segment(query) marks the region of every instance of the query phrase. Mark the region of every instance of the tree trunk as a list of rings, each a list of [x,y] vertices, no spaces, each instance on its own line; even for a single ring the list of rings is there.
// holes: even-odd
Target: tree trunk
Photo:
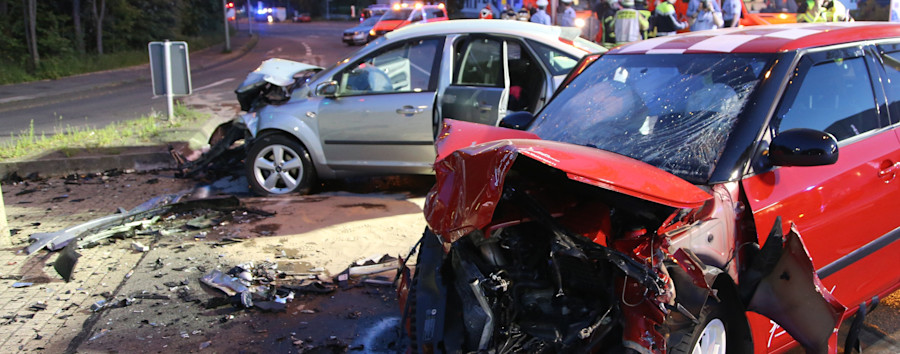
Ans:
[[[81,5],[80,0],[72,0],[72,16],[74,28],[75,41],[75,45],[78,53],[83,54],[85,53],[84,36],[84,32],[82,27],[81,18]]]
[[[25,37],[29,54],[28,69],[33,72],[39,67],[40,59],[37,46],[36,29],[36,0],[23,0],[23,4],[24,16],[23,21],[25,25]]]
[[[105,0],[100,0],[100,9],[98,14],[97,0],[91,0],[92,6],[92,10],[95,28],[97,50],[98,54],[103,54],[103,37],[103,19],[105,15],[106,8],[105,7]]]

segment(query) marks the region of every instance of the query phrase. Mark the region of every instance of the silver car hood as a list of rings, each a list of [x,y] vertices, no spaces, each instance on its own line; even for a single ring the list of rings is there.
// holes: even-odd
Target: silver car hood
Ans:
[[[317,66],[278,58],[274,58],[263,61],[260,66],[248,75],[241,87],[262,80],[278,86],[288,86],[294,82],[293,74],[308,70],[320,70],[324,68]]]

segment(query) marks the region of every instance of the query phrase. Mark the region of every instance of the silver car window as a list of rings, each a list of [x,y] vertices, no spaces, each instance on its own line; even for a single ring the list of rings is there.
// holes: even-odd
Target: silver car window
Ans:
[[[343,96],[374,94],[434,91],[432,77],[436,55],[440,53],[441,39],[431,38],[407,42],[366,57],[336,75],[334,79],[340,83],[338,95]]]

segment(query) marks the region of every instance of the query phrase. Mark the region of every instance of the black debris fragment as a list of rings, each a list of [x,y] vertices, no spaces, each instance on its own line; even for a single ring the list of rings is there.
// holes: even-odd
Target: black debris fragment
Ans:
[[[47,309],[47,304],[46,304],[42,302],[36,302],[29,307],[29,310],[36,312],[38,311],[42,311]]]

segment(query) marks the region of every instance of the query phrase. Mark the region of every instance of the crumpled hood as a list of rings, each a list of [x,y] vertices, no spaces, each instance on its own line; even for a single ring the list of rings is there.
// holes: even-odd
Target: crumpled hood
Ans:
[[[243,87],[261,81],[265,81],[278,86],[288,86],[294,82],[293,75],[301,71],[317,69],[321,70],[324,68],[317,66],[278,58],[274,58],[263,61],[259,67],[249,74],[240,87]]]
[[[426,200],[425,215],[429,226],[438,234],[454,240],[472,231],[487,226],[502,195],[504,180],[516,159],[521,155],[565,172],[570,179],[652,202],[676,208],[696,208],[712,198],[710,194],[680,178],[643,162],[613,153],[593,148],[543,140],[531,133],[459,121],[445,120],[444,127],[437,140],[438,159],[434,166],[437,180]]]

